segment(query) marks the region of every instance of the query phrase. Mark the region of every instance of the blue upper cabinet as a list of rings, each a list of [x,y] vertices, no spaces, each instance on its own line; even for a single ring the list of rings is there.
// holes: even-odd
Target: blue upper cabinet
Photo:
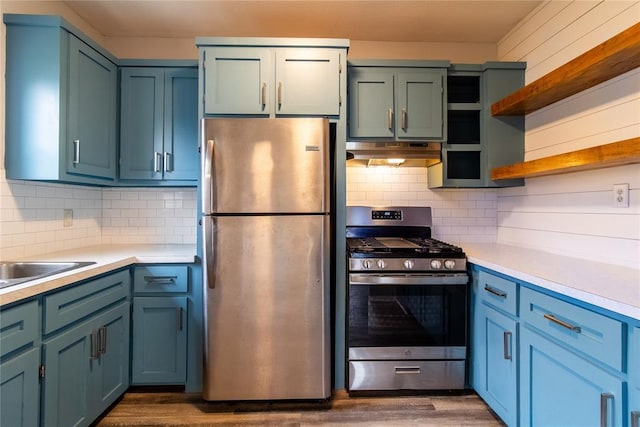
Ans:
[[[34,16],[5,14],[4,19],[6,26],[6,145],[5,162],[7,178],[110,185],[116,178],[116,155],[117,71],[114,58],[94,44],[73,27],[60,18],[52,16]]]
[[[448,61],[356,61],[350,62],[348,74],[349,89],[349,137],[353,139],[411,140],[443,140],[446,131],[445,108],[445,80]]]
[[[203,114],[221,116],[262,116],[266,117],[285,116],[320,116],[339,117],[341,104],[340,89],[341,63],[345,60],[348,41],[329,39],[290,39],[212,38],[205,37],[195,39],[200,49],[201,63],[201,88],[203,92]]]
[[[428,167],[428,188],[487,187],[506,187],[523,185],[523,179],[494,181],[490,179],[490,170],[495,167],[522,161],[524,157],[524,121],[522,117],[492,117],[490,111],[491,104],[505,95],[521,87],[524,83],[524,71],[526,64],[519,62],[490,62],[483,64],[453,64],[449,69],[447,75],[447,129],[442,147],[442,162]]]
[[[276,61],[274,87],[276,92],[275,101],[275,113],[282,115],[311,115],[334,116],[339,115],[340,103],[340,51],[329,49],[282,49],[275,52]]]
[[[204,96],[205,114],[232,114],[269,115],[271,111],[271,98],[269,89],[272,83],[271,60],[272,53],[269,49],[255,48],[212,47],[203,49],[204,61]]]
[[[348,80],[349,94],[349,136],[353,138],[363,137],[384,138],[394,138],[393,118],[394,100],[394,77],[392,73],[367,69],[349,68]]]
[[[138,185],[149,179],[148,185],[171,184],[195,185],[199,169],[198,152],[197,69],[185,67],[121,67],[120,165],[120,183],[126,184],[129,180]]]
[[[76,37],[70,34],[69,39],[68,134],[71,144],[67,144],[67,173],[111,179],[115,178],[116,166],[115,155],[116,151],[117,77],[117,67],[109,60]]]

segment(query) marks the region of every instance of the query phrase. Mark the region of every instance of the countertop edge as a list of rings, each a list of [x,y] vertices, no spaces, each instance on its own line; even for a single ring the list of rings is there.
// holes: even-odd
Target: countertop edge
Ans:
[[[636,320],[640,320],[640,269],[635,269],[564,256],[527,248],[500,244],[471,244],[463,246],[469,263],[477,265],[551,291],[555,292]]]
[[[96,263],[90,265],[43,278],[0,289],[0,306],[12,303],[63,287],[73,283],[82,281],[123,268],[129,267],[136,264],[167,264],[172,263],[189,264],[197,262],[196,249],[195,245],[100,245],[58,252],[27,258],[21,261],[35,260],[40,261],[91,261]]]

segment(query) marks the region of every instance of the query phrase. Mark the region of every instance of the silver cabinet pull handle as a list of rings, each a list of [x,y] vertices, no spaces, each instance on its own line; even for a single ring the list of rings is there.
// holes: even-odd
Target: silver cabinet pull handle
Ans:
[[[103,326],[98,329],[98,339],[99,343],[98,350],[98,354],[105,354],[107,350],[107,327]]]
[[[181,331],[183,327],[182,320],[182,309],[183,308],[179,307],[177,309],[177,330],[180,331]]]
[[[631,411],[631,427],[640,427],[640,411]]]
[[[98,335],[97,331],[92,331],[92,332],[90,336],[90,359],[97,359],[99,356],[99,350]]]
[[[401,125],[402,129],[406,131],[407,129],[407,112],[406,108],[403,108],[401,111]]]
[[[581,332],[581,328],[578,326],[572,325],[557,318],[551,314],[544,314],[544,316],[543,317],[557,324],[574,332],[579,333]]]
[[[154,172],[161,172],[160,163],[162,154],[159,152],[154,152]]]
[[[391,107],[388,111],[388,129],[391,130],[393,129],[393,110]]]
[[[507,293],[494,288],[488,285],[485,285],[484,290],[490,293],[499,297],[505,298],[507,297]]]
[[[171,153],[165,152],[163,154],[164,172],[172,172],[173,170],[172,157]]]
[[[408,366],[406,367],[395,367],[395,374],[420,374],[421,371],[419,366]]]
[[[150,284],[173,284],[176,282],[177,276],[144,276],[143,279]]]
[[[75,139],[74,141],[73,139],[74,150],[74,154],[72,163],[75,164],[79,164],[80,162],[80,141],[79,139]]]
[[[278,83],[278,102],[279,108],[282,104],[282,89],[283,85],[281,81],[279,82]]]
[[[608,421],[608,404],[609,400],[613,401],[614,397],[613,393],[601,393],[600,400],[600,427],[607,427]]]
[[[503,334],[503,356],[505,360],[510,360],[512,359],[511,348],[511,344],[510,346],[511,341],[512,333],[506,330]]]
[[[266,106],[266,98],[267,86],[266,82],[264,82],[262,83],[261,92],[261,103],[263,107]]]

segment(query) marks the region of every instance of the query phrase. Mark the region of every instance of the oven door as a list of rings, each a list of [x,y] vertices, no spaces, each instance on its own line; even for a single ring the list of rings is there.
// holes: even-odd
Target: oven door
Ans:
[[[403,274],[349,274],[348,333],[349,360],[389,359],[464,359],[466,355],[467,307],[467,291],[468,275],[464,273],[434,274],[428,273]]]
[[[405,274],[353,274],[349,274],[348,326],[347,330],[348,356],[348,388],[350,392],[378,390],[419,390],[464,389],[466,357],[467,305],[467,290],[468,276],[464,273],[452,273],[441,275],[425,273]]]

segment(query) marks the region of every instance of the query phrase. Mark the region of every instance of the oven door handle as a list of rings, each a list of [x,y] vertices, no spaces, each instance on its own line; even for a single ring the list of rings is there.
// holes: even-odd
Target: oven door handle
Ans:
[[[466,285],[468,282],[468,275],[464,273],[436,274],[422,274],[418,273],[406,274],[400,273],[396,274],[390,273],[382,274],[371,273],[367,274],[349,274],[349,284],[352,285]]]

